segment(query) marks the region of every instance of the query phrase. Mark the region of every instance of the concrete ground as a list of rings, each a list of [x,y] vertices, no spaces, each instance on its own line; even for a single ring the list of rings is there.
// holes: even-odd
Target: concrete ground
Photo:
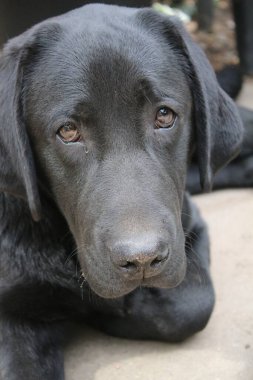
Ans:
[[[253,380],[253,189],[246,190],[228,190],[195,197],[196,202],[209,226],[212,256],[212,272],[217,296],[216,307],[209,323],[205,330],[183,343],[176,345],[154,342],[131,341],[113,338],[87,328],[78,331],[78,337],[65,349],[65,360],[66,380],[133,380],[137,379],[154,380]],[[253,80],[247,80],[239,100],[240,104],[253,108]]]

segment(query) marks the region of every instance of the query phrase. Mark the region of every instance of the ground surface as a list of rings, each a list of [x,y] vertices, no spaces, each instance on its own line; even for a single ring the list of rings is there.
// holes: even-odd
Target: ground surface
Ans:
[[[78,335],[65,351],[66,369],[66,380],[171,380],[253,380],[253,223],[253,189],[246,190],[228,190],[195,197],[195,201],[201,209],[203,215],[209,226],[212,256],[212,271],[216,292],[217,300],[214,312],[206,329],[180,345],[173,345],[156,342],[149,342],[131,341],[113,338],[89,329],[78,330]],[[253,109],[253,80],[247,80],[240,98],[239,102]]]

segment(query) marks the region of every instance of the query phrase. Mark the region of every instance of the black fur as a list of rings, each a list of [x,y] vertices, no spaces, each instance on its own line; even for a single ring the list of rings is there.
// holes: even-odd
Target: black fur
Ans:
[[[218,82],[223,89],[232,99],[236,99],[240,92],[242,88],[243,81],[243,77],[241,69],[239,65],[228,65],[216,73],[217,78]]]
[[[214,295],[209,269],[209,243],[205,224],[185,191],[186,172],[195,151],[202,187],[206,190],[211,188],[214,174],[238,153],[243,133],[240,119],[235,105],[221,89],[204,54],[191,40],[178,21],[160,15],[151,10],[141,10],[99,5],[90,5],[39,24],[6,45],[0,58],[0,200],[1,251],[0,256],[0,371],[3,380],[64,379],[60,345],[65,321],[72,319],[84,320],[114,335],[135,338],[181,341],[205,326],[213,309]],[[77,123],[83,137],[83,141],[66,145],[59,138],[56,131],[69,119]],[[161,130],[154,128],[155,115],[160,106],[170,106],[177,115],[174,128]]]

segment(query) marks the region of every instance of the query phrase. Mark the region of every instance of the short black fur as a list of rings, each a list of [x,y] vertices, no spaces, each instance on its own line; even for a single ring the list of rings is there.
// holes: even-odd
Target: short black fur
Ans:
[[[99,5],[90,5],[39,24],[7,44],[0,56],[0,231],[1,238],[0,269],[0,372],[2,380],[60,380],[64,378],[61,345],[65,323],[69,320],[86,321],[113,335],[130,338],[155,339],[178,342],[203,329],[210,317],[214,303],[214,293],[209,271],[209,243],[206,226],[186,191],[186,175],[193,155],[196,159],[190,188],[199,187],[195,172],[199,170],[203,189],[210,189],[215,173],[238,153],[243,137],[242,125],[236,106],[218,85],[214,74],[203,53],[191,40],[178,21],[160,15],[151,10],[141,10]],[[173,128],[161,130],[155,128],[156,112],[163,106],[171,108],[178,115]],[[82,137],[81,142],[64,144],[59,137],[59,128],[67,122],[76,124]],[[243,110],[251,126],[251,114]],[[249,159],[251,147],[249,143],[245,150]]]

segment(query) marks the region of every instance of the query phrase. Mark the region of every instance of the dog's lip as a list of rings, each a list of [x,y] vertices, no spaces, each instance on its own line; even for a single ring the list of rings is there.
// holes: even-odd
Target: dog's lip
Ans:
[[[127,282],[125,283],[131,284],[135,281],[136,288],[139,287],[148,287],[167,288],[172,288],[176,287],[184,280],[185,276],[185,272],[183,272],[179,275],[173,276],[172,277],[169,282],[169,287],[168,284],[168,279],[166,275],[167,274],[162,272],[158,274],[158,275],[150,277],[145,277],[142,272],[142,277],[136,278],[129,278]]]
[[[143,278],[139,280],[134,279],[130,280],[124,282],[124,289],[119,289],[118,293],[115,289],[112,293],[105,294],[103,290],[102,293],[99,288],[93,286],[88,282],[89,285],[94,292],[99,296],[103,298],[110,299],[116,299],[124,296],[132,292],[138,288],[144,287],[149,288],[171,289],[177,287],[183,280],[185,276],[179,276],[175,278],[168,282],[168,279],[162,275],[157,276],[148,278]]]
[[[181,279],[181,277],[176,280],[171,281],[169,285],[168,286],[168,282],[165,279],[163,282],[162,277],[162,275],[160,279],[158,275],[156,278],[146,278],[141,281],[140,286],[144,287],[157,288],[171,289],[177,287],[183,281],[184,277],[183,275]],[[164,282],[164,286],[163,284]]]
[[[170,289],[174,288],[181,284],[185,277],[186,273],[187,264],[186,260],[180,259],[170,265],[165,267],[161,272],[153,276],[149,276],[145,277],[145,275],[142,270],[137,276],[122,276],[122,272],[118,279],[115,279],[114,285],[105,287],[103,282],[98,281],[94,281],[94,275],[90,276],[90,274],[86,266],[81,264],[83,274],[81,284],[86,282],[89,287],[99,296],[103,298],[116,298],[121,297],[130,293],[136,289],[140,287]],[[115,274],[119,272],[112,270]],[[97,280],[99,278],[96,276]]]
[[[186,275],[187,267],[186,265],[182,265],[182,267],[177,270],[170,274],[165,271],[164,271],[160,273],[156,276],[143,278],[141,282],[140,286],[150,287],[163,288],[168,288],[166,289],[174,288],[181,284],[183,280],[184,280]]]

